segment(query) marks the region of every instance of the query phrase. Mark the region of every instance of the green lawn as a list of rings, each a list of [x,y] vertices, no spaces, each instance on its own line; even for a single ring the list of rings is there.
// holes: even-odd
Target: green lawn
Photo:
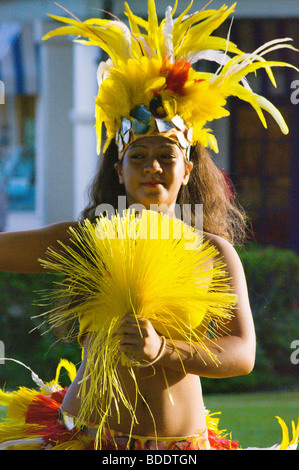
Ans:
[[[256,447],[267,447],[281,442],[281,428],[275,416],[279,416],[283,418],[291,431],[291,421],[293,420],[297,423],[299,415],[299,392],[272,392],[268,393],[264,392],[260,393],[223,395],[207,395],[205,398],[205,406],[212,412],[221,411],[219,428],[231,433],[233,439],[239,441],[240,445],[244,448],[251,446]],[[5,416],[5,407],[0,408],[0,419]]]
[[[238,441],[243,448],[250,447],[268,447],[281,442],[282,435],[280,426],[275,416],[281,417],[286,423],[289,429],[291,436],[291,421],[293,420],[297,424],[299,416],[299,392],[265,392],[261,393],[222,395],[209,395],[205,397],[205,406],[212,412],[221,411],[219,428],[224,429],[231,433],[233,439]]]

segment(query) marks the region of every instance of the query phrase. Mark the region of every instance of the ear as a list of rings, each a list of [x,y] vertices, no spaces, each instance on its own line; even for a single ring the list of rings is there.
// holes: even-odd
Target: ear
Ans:
[[[189,180],[190,174],[193,168],[193,162],[190,161],[186,161],[185,164],[185,173],[183,178],[182,183],[183,186],[187,185],[187,184]]]
[[[119,179],[119,183],[122,184],[124,183],[123,179],[122,170],[122,165],[118,162],[114,164],[114,167],[118,174]]]

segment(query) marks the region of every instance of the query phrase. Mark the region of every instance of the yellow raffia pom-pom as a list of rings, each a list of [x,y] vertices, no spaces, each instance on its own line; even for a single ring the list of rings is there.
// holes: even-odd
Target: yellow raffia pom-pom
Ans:
[[[63,280],[50,295],[57,299],[64,299],[63,305],[50,311],[48,321],[52,327],[59,327],[65,323],[80,320],[79,342],[87,332],[93,336],[89,345],[86,371],[81,388],[82,409],[79,418],[83,422],[96,412],[101,418],[99,434],[106,421],[113,402],[122,401],[131,413],[133,422],[136,418],[134,404],[128,402],[116,369],[121,364],[127,365],[139,391],[133,368],[127,357],[119,352],[119,339],[116,333],[122,318],[128,313],[150,320],[158,332],[173,341],[177,339],[184,340],[206,351],[218,362],[205,345],[206,333],[211,322],[219,327],[230,319],[237,297],[232,293],[224,264],[218,258],[218,252],[212,244],[203,240],[202,235],[180,220],[169,217],[161,213],[144,210],[138,217],[134,211],[126,210],[123,216],[100,217],[94,225],[87,219],[75,229],[71,228],[72,242],[69,246],[63,245],[60,252],[49,249],[47,259],[41,262],[46,268],[64,274]]]

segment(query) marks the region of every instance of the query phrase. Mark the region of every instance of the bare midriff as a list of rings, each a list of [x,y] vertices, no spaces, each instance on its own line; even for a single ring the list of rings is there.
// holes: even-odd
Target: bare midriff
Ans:
[[[154,367],[142,368],[134,368],[140,394],[137,398],[136,409],[137,422],[131,430],[132,418],[130,413],[122,403],[118,403],[119,411],[118,413],[112,404],[111,412],[108,423],[111,429],[125,433],[131,433],[143,436],[171,437],[192,436],[199,432],[203,432],[206,428],[205,408],[203,402],[200,380],[198,376],[191,374],[187,374],[183,371],[177,371],[161,367],[156,363]],[[80,409],[80,382],[83,378],[86,365],[86,360],[88,353],[88,345],[84,346],[84,357],[75,379],[69,388],[62,405],[64,411],[74,416],[78,416]],[[136,399],[136,387],[127,367],[119,366],[118,372],[127,396],[134,405]],[[88,421],[96,424],[101,420],[95,411]],[[165,375],[167,380],[166,384]]]

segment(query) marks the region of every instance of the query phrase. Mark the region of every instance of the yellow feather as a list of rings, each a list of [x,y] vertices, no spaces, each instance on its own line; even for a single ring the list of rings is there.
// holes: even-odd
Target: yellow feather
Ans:
[[[286,424],[280,417],[276,416],[277,419],[282,429],[282,441],[280,446],[280,450],[285,450],[288,448],[290,440],[289,439],[289,432]]]
[[[243,53],[233,42],[226,40],[228,39],[221,38],[214,36],[210,36],[212,37],[207,37],[203,40],[200,38],[195,37],[193,42],[190,43],[190,49],[186,54],[185,58],[188,60],[189,57],[192,57],[193,54],[200,51],[205,50],[225,51],[240,55]],[[176,54],[177,59],[184,57],[181,50],[178,44],[177,50],[177,56]]]
[[[60,444],[55,445],[48,450],[50,450],[54,451],[65,450],[75,451],[76,450],[86,450],[86,446],[87,447],[84,441],[79,439],[80,438],[77,439],[75,438]]]
[[[12,392],[4,392],[1,388],[0,391],[0,404],[3,406],[9,406],[14,396],[14,393]]]
[[[32,402],[37,393],[36,390],[32,390],[25,387],[20,387],[18,391],[14,393],[13,399],[12,399],[7,412],[7,417],[13,420],[20,421],[20,422],[25,421],[26,414],[28,407]]]
[[[228,79],[229,80],[236,83],[240,82],[242,78],[243,78],[248,74],[256,71],[261,68],[270,69],[270,67],[289,67],[298,70],[295,66],[284,62],[276,61],[264,61],[256,63],[251,63],[244,66],[241,63],[240,66],[235,68],[235,69],[231,67],[231,63],[229,63],[225,66],[218,79],[215,80],[217,83]]]
[[[62,367],[63,368],[68,372],[68,375],[71,382],[75,379],[77,373],[75,365],[65,359],[61,359],[58,366],[56,371],[55,382],[57,385],[59,382],[59,378]]]
[[[176,23],[175,27],[179,29],[186,25],[185,20],[186,22],[186,17],[193,5],[193,0],[191,0],[191,2],[188,7],[187,7],[185,11],[182,12],[180,16],[176,19]],[[182,21],[185,17],[184,23],[182,26]],[[184,29],[184,33],[189,27],[188,25],[187,28]]]
[[[58,21],[71,24],[72,26],[63,27],[52,31],[43,36],[43,41],[53,37],[63,35],[73,35],[88,39],[89,40],[77,39],[74,41],[87,45],[93,45],[101,47],[110,56],[115,64],[119,58],[126,59],[132,56],[130,44],[128,41],[124,41],[124,27],[122,23],[119,24],[113,21],[91,19],[84,22],[58,16],[50,15],[49,16]],[[98,26],[93,26],[95,24]]]
[[[149,28],[149,25],[147,21],[142,18],[137,16],[133,14],[127,2],[124,3],[127,15],[133,23],[135,28],[138,26],[144,28],[147,32]]]
[[[157,36],[158,28],[158,21],[155,4],[155,0],[148,0],[148,23],[149,27],[148,29],[149,43],[153,49],[154,50],[158,49],[157,48],[158,40],[158,34]]]
[[[222,7],[219,11],[213,10],[202,11],[197,14],[193,15],[190,19],[183,22],[184,26],[184,39],[179,52],[179,57],[186,57],[190,50],[196,49],[195,44],[199,44],[203,43],[205,39],[209,37],[211,33],[221,25],[230,14],[234,11],[235,5],[234,5],[228,9],[226,6]],[[178,39],[180,40],[181,32]],[[198,22],[199,20],[199,24],[193,24]],[[192,27],[190,26],[195,25]]]
[[[22,440],[38,438],[40,437],[40,431],[45,427],[40,425],[32,424],[24,424],[16,422],[10,421],[5,421],[0,423],[0,436],[1,434],[0,443],[8,441],[21,439]]]
[[[196,141],[197,141],[202,145],[207,148],[209,148],[215,152],[215,153],[219,153],[219,149],[216,137],[213,134],[211,129],[201,128],[199,132],[197,134],[195,129]]]
[[[153,96],[160,95],[169,122],[176,113],[183,119],[188,127],[193,127],[193,143],[198,142],[217,150],[216,138],[204,128],[207,123],[230,114],[225,109],[226,99],[231,95],[244,99],[254,107],[265,127],[266,123],[262,109],[269,111],[280,126],[282,132],[287,133],[287,127],[280,113],[265,99],[248,90],[252,95],[241,90],[239,83],[250,73],[256,73],[259,69],[264,68],[274,86],[276,86],[272,68],[277,66],[297,68],[284,62],[264,60],[264,55],[281,48],[296,49],[288,43],[289,38],[270,40],[250,54],[245,54],[228,39],[212,36],[213,32],[222,24],[235,9],[236,3],[229,7],[225,5],[218,9],[203,10],[189,15],[193,2],[172,22],[169,11],[163,20],[159,24],[154,0],[148,0],[148,21],[133,14],[126,2],[125,13],[129,20],[130,29],[123,22],[93,18],[84,22],[76,19],[50,15],[54,19],[69,25],[49,33],[42,39],[48,39],[57,35],[77,35],[74,41],[89,45],[95,45],[106,51],[113,63],[113,67],[109,67],[109,73],[102,82],[96,101],[96,117],[97,151],[101,151],[102,126],[105,125],[108,137],[104,150],[120,129],[122,118],[130,118],[130,113],[136,106],[143,105],[148,107]],[[166,59],[165,55],[169,55],[174,66],[181,60],[195,62],[204,58],[221,64],[215,75],[199,72],[195,75],[191,69],[186,77],[178,72],[179,68],[174,67],[173,78],[170,70],[165,72],[162,63]],[[176,75],[178,75],[178,89],[174,91]],[[171,13],[173,17],[178,5],[177,0]],[[170,72],[170,84],[166,81]],[[160,66],[152,73],[158,62]],[[152,60],[154,67],[149,66]],[[203,86],[202,81],[208,81]]]
[[[292,421],[292,439],[290,440],[288,427],[287,426],[284,420],[283,421],[280,417],[276,416],[277,419],[282,429],[282,441],[280,446],[280,450],[296,449],[298,443],[299,433],[299,419],[296,427],[294,421]]]
[[[178,0],[176,0],[175,3],[175,4],[172,10],[172,16],[174,16],[176,12],[178,4]]]
[[[127,2],[124,3],[125,9],[125,13],[129,20],[130,27],[133,35],[139,35],[140,33],[139,25],[138,24],[133,13],[132,12]]]
[[[281,113],[270,101],[263,97],[258,95],[255,95],[255,99],[259,106],[263,109],[267,110],[272,116],[275,120],[279,126],[283,134],[288,134],[289,130],[287,125]]]
[[[65,27],[58,28],[55,30],[49,32],[45,35],[43,36],[42,40],[47,40],[54,37],[62,35],[73,35],[77,36],[78,34],[78,32],[71,26],[63,26]]]
[[[292,421],[292,439],[290,443],[290,446],[297,446],[299,439],[299,420],[298,418],[298,422],[296,426],[294,421]]]
[[[292,439],[290,440],[288,427],[287,426],[284,420],[283,421],[280,417],[276,416],[277,419],[282,429],[282,441],[280,446],[280,450],[296,449],[298,443],[299,435],[299,419],[296,427],[294,420],[293,422],[292,420]]]

